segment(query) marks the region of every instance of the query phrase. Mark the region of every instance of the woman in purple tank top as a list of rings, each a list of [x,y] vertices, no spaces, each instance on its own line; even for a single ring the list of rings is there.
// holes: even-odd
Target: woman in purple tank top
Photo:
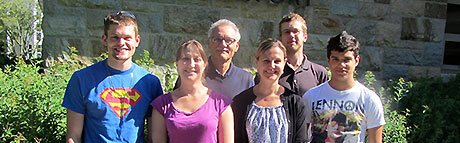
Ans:
[[[151,135],[155,143],[165,143],[168,141],[172,143],[179,142],[214,143],[218,142],[221,143],[233,142],[234,138],[233,123],[233,113],[230,105],[232,101],[227,97],[217,92],[212,91],[204,85],[204,72],[208,62],[202,46],[197,40],[190,40],[183,43],[177,51],[176,60],[178,74],[181,81],[179,87],[171,92],[157,97],[151,104],[153,108],[151,126]]]

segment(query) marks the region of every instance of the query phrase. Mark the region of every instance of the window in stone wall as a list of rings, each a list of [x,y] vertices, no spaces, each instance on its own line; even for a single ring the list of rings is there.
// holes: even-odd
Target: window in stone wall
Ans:
[[[448,3],[447,8],[446,28],[445,29],[445,42],[444,57],[443,62],[444,66],[442,67],[455,68],[452,70],[459,70],[460,62],[460,58],[459,60],[460,54],[460,20],[458,16],[460,15],[460,2],[455,2],[453,3]]]

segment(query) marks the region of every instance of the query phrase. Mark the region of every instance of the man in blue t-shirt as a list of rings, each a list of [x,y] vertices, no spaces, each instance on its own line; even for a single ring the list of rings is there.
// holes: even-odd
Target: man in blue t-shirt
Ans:
[[[108,51],[108,57],[107,59],[75,72],[72,76],[67,86],[62,106],[67,108],[67,131],[66,142],[143,142],[143,137],[144,125],[146,118],[150,118],[152,112],[149,103],[158,96],[163,94],[159,79],[134,63],[132,61],[132,57],[140,41],[140,36],[137,29],[137,23],[134,15],[124,11],[108,14],[104,20],[104,32],[102,39]]]

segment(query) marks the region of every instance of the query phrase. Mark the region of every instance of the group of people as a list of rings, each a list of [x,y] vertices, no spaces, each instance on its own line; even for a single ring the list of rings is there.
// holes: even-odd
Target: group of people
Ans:
[[[360,60],[359,51],[359,42],[345,31],[330,39],[327,46],[327,61],[332,76],[329,81],[327,69],[308,60],[302,48],[308,37],[306,21],[299,14],[291,13],[284,16],[279,24],[280,41],[270,37],[259,44],[254,60],[256,65],[257,73],[255,78],[248,72],[234,65],[232,61],[234,54],[238,51],[241,37],[238,27],[228,19],[221,19],[211,25],[208,32],[207,46],[210,53],[208,58],[201,42],[193,39],[183,42],[177,50],[176,59],[177,70],[179,77],[174,90],[164,95],[158,78],[132,62],[132,57],[141,39],[137,29],[136,17],[125,11],[108,14],[104,20],[104,32],[102,39],[108,51],[107,59],[75,72],[69,81],[62,104],[67,110],[67,142],[144,142],[144,125],[147,124],[149,141],[157,143],[174,142],[208,143],[225,142],[269,142],[273,143],[310,142],[364,142],[366,133],[368,142],[381,142],[383,127],[385,123],[382,104],[378,96],[353,78],[354,71]]]

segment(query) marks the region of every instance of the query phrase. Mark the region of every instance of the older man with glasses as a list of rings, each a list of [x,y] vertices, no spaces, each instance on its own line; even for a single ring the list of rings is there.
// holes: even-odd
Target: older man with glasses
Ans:
[[[143,142],[144,138],[144,125],[146,118],[150,118],[152,112],[149,103],[158,96],[163,94],[159,79],[134,63],[132,61],[132,57],[140,42],[140,36],[138,33],[137,24],[135,16],[125,11],[121,11],[107,15],[104,20],[104,32],[102,39],[108,51],[108,57],[107,59],[75,72],[72,76],[67,86],[62,105],[67,109],[67,131],[66,142],[130,142]]]
[[[205,80],[206,86],[211,89],[218,92],[223,94],[228,97],[232,99],[236,95],[248,88],[254,85],[252,74],[236,66],[232,63],[232,59],[235,54],[239,48],[239,41],[241,37],[239,30],[235,24],[229,20],[225,19],[221,19],[212,24],[208,32],[208,40],[207,42],[209,50],[211,54],[208,65],[205,75]],[[176,88],[177,86],[180,81],[176,81]]]

